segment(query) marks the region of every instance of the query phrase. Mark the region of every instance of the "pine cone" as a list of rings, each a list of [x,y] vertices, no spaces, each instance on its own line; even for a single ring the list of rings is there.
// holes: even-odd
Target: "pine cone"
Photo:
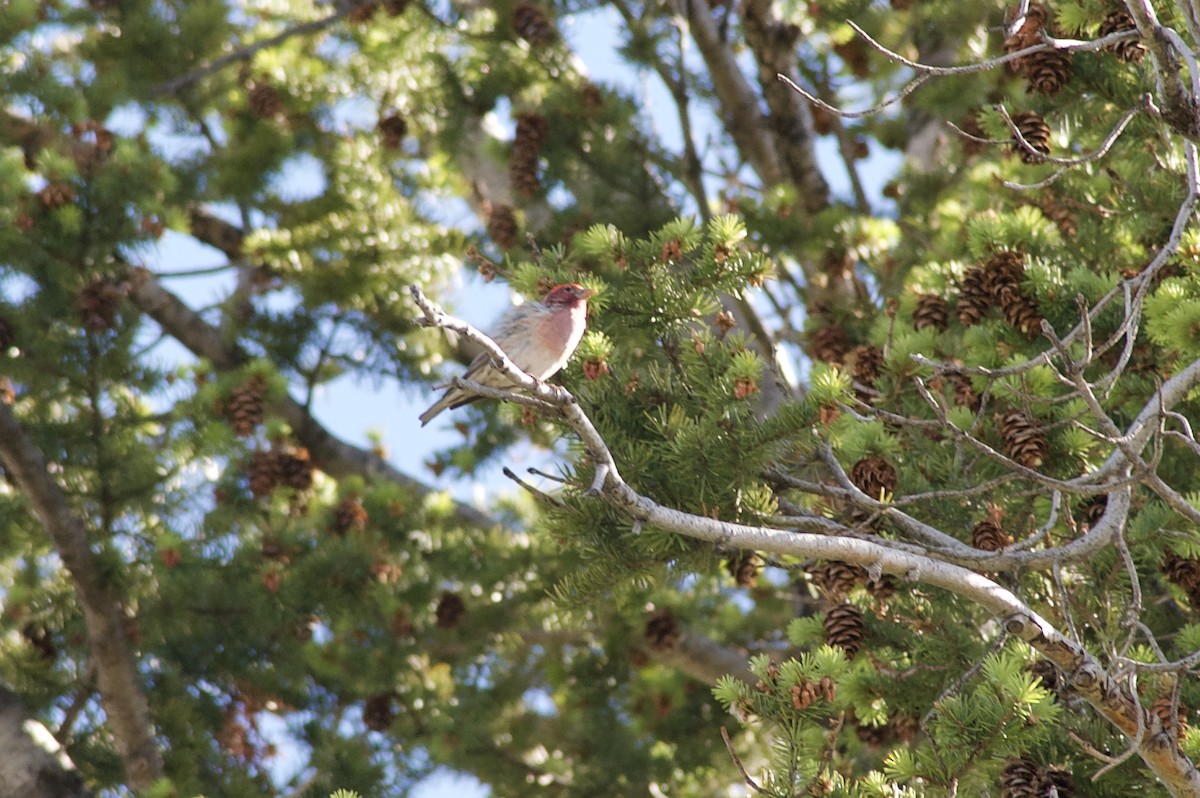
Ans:
[[[846,65],[855,76],[859,78],[869,77],[871,73],[869,52],[867,46],[861,38],[855,37],[842,43],[835,43],[832,48],[834,52]]]
[[[872,345],[862,345],[852,349],[851,358],[853,364],[852,375],[855,380],[866,385],[872,385],[881,372],[884,364],[884,354],[880,347]]]
[[[281,482],[283,475],[282,462],[279,451],[274,450],[259,450],[252,453],[251,458],[246,467],[246,471],[252,495],[257,498],[269,496]]]
[[[549,124],[546,118],[540,114],[533,112],[524,112],[517,115],[513,148],[518,149],[527,147],[538,152],[544,144],[549,131]]]
[[[456,593],[447,591],[443,593],[439,599],[435,610],[436,626],[442,629],[453,629],[459,625],[466,613],[466,606],[462,598]]]
[[[384,147],[388,149],[397,149],[401,144],[408,131],[407,121],[400,115],[393,113],[379,120],[378,129],[382,137]]]
[[[390,728],[395,716],[392,693],[382,693],[367,699],[364,703],[362,713],[364,725],[371,731],[382,732]]]
[[[1035,45],[1041,42],[1040,33],[1049,18],[1045,7],[1038,3],[1031,2],[1020,27],[1007,36],[1004,42],[1005,52],[1011,54]],[[1027,56],[1008,62],[1007,67],[1009,72],[1014,75],[1025,74]],[[1019,12],[1019,6],[1013,10],[1013,16]]]
[[[1086,529],[1090,529],[1100,522],[1100,519],[1104,517],[1104,511],[1108,509],[1108,494],[1101,494],[1092,498],[1080,505],[1076,514],[1079,524]]]
[[[852,347],[849,339],[844,329],[837,325],[828,324],[813,331],[809,339],[809,353],[814,359],[831,364],[841,364],[845,356]]]
[[[972,112],[959,123],[958,127],[965,133],[974,138],[959,137],[960,144],[964,156],[970,158],[983,152],[987,146],[986,142],[976,140],[989,138],[979,122],[977,113]]]
[[[253,113],[263,119],[273,119],[283,113],[286,108],[282,97],[276,89],[266,80],[260,80],[255,82],[250,91],[248,99],[249,106]]]
[[[527,0],[520,0],[514,6],[512,12],[512,23],[514,31],[534,48],[542,47],[554,41],[555,31],[553,24],[544,8],[538,4]]]
[[[1011,250],[1001,250],[992,255],[983,267],[985,274],[984,287],[994,301],[999,301],[1000,292],[1005,288],[1019,288],[1025,277],[1024,256],[1022,252]]]
[[[515,214],[511,206],[503,204],[493,204],[488,218],[487,231],[489,236],[502,250],[511,250],[517,245],[519,229]]]
[[[90,332],[97,333],[111,328],[115,322],[121,301],[128,294],[128,285],[109,277],[103,277],[93,281],[83,288],[76,297],[76,305],[82,325]]]
[[[658,651],[666,651],[674,648],[678,643],[682,634],[675,616],[669,609],[664,608],[648,617],[644,629],[644,636],[652,649]]]
[[[1027,111],[1012,115],[1012,121],[1025,141],[1034,152],[1027,150],[1014,135],[1012,142],[1012,151],[1018,154],[1024,162],[1030,164],[1039,163],[1043,160],[1042,156],[1049,154],[1051,131],[1044,119],[1037,112]]]
[[[1009,759],[1001,775],[1001,798],[1041,798],[1039,772],[1038,765],[1026,756]]]
[[[74,188],[70,184],[60,181],[51,181],[38,192],[36,196],[44,208],[51,210],[64,206],[72,202],[76,195]]]
[[[1184,558],[1169,549],[1164,555],[1160,568],[1167,579],[1185,591],[1190,593],[1200,588],[1200,560],[1193,558]]]
[[[533,197],[541,188],[541,182],[538,173],[538,160],[536,152],[527,150],[518,151],[514,150],[509,160],[509,175],[513,190],[522,197]]]
[[[960,322],[965,326],[977,325],[993,304],[990,281],[987,271],[981,267],[970,268],[964,275],[959,290],[959,298],[957,302],[956,311]]]
[[[848,659],[853,659],[860,649],[866,634],[866,628],[861,611],[852,604],[842,603],[831,608],[826,614],[823,624],[826,641],[829,645],[842,648],[846,653]]]
[[[1047,194],[1037,205],[1045,217],[1054,223],[1064,237],[1073,238],[1077,235],[1078,225],[1078,218],[1076,214],[1058,201],[1055,196]]]
[[[881,500],[883,496],[893,494],[897,480],[897,473],[895,467],[885,460],[877,456],[869,456],[855,463],[849,475],[852,483],[862,491],[874,499]]]
[[[913,325],[916,330],[920,330],[926,327],[932,327],[940,332],[948,329],[949,319],[949,306],[945,299],[937,295],[931,294],[920,294],[917,299],[917,303],[913,315]]]
[[[1048,691],[1053,693],[1057,693],[1061,682],[1060,674],[1058,668],[1051,661],[1044,659],[1038,659],[1026,667],[1026,671],[1030,673],[1040,681],[1043,688]]]
[[[1015,410],[1004,413],[999,419],[999,425],[1005,451],[1016,462],[1030,469],[1038,468],[1043,464],[1047,453],[1047,444],[1044,435],[1024,413]]]
[[[252,435],[256,426],[262,423],[264,415],[264,403],[267,386],[265,378],[261,375],[253,375],[250,379],[233,390],[222,408],[224,416],[228,419],[238,437],[247,437]]]
[[[884,574],[878,580],[868,580],[866,584],[867,591],[879,602],[884,602],[888,601],[895,595],[897,588],[897,582],[894,576]]]
[[[914,741],[921,732],[920,723],[920,718],[912,715],[899,715],[892,719],[890,724],[897,739],[903,743],[908,744]]]
[[[1027,92],[1037,91],[1046,96],[1055,94],[1069,81],[1072,74],[1073,55],[1068,51],[1054,49],[1031,54],[1023,59],[1025,73],[1028,81]]]
[[[1174,723],[1180,737],[1187,728],[1187,721],[1188,709],[1181,703],[1176,704],[1173,712],[1171,696],[1167,695],[1154,700],[1150,710],[1159,718],[1164,730],[1171,731]]]
[[[1039,796],[1049,796],[1057,794],[1057,798],[1075,798],[1075,788],[1071,771],[1067,768],[1055,765],[1039,769],[1038,778]]]
[[[973,545],[978,549],[991,552],[999,551],[1014,541],[995,521],[989,519],[977,523],[972,530],[972,537]]]
[[[369,515],[359,499],[347,497],[340,502],[335,511],[333,521],[333,530],[338,536],[342,536],[353,530],[361,531],[365,528],[369,519]]]
[[[954,401],[955,405],[968,408],[974,411],[978,411],[981,405],[981,401],[969,377],[963,374],[955,374],[952,378],[954,390]]]
[[[357,24],[361,24],[370,21],[379,8],[379,3],[375,0],[371,0],[367,1],[359,0],[359,2],[350,12],[347,17],[350,22]]]
[[[872,726],[856,725],[855,732],[858,739],[866,745],[873,748],[878,748],[890,742],[892,735],[892,729],[888,726]]]
[[[739,587],[747,587],[752,588],[757,586],[759,576],[764,566],[764,560],[755,552],[747,552],[726,559],[726,568]]]
[[[308,451],[302,447],[297,447],[293,450],[284,450],[279,453],[280,483],[299,492],[307,491],[313,484],[313,468]]]
[[[1041,332],[1043,319],[1037,301],[1020,290],[1006,287],[1000,291],[1000,304],[1008,323],[1025,334],[1031,340]]]
[[[1136,25],[1132,17],[1125,8],[1121,8],[1108,14],[1099,29],[1099,36],[1103,37],[1114,33],[1132,30],[1136,30]],[[1138,38],[1111,45],[1108,49],[1116,55],[1119,60],[1125,63],[1140,63],[1146,52],[1146,48]]]
[[[841,561],[829,561],[820,565],[810,566],[808,572],[815,586],[832,601],[842,602],[859,582],[865,582],[868,575],[866,569],[861,566]]]
[[[397,17],[403,14],[407,7],[409,6],[410,0],[383,0],[383,6],[387,14],[392,17]]]

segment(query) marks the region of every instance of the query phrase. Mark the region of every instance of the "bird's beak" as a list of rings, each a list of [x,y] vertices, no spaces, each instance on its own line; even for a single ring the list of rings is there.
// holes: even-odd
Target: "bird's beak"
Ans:
[[[595,290],[588,288],[582,288],[579,294],[579,298],[586,300],[590,298],[595,295]]]

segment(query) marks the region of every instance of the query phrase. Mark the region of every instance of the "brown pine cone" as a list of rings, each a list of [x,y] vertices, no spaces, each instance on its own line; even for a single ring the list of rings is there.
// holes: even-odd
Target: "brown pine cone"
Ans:
[[[307,449],[299,446],[291,450],[285,450],[279,453],[280,483],[299,492],[307,491],[312,485],[314,469]]]
[[[371,731],[382,732],[387,730],[391,725],[395,717],[393,702],[393,693],[382,693],[367,699],[364,703],[362,713],[364,725]]]
[[[51,181],[38,192],[36,196],[44,208],[51,210],[64,206],[72,202],[76,195],[74,188],[70,184],[60,181]]]
[[[1092,498],[1081,506],[1078,511],[1079,522],[1088,529],[1093,528],[1102,518],[1107,508],[1108,499],[1108,495],[1099,495]]]
[[[1103,37],[1118,32],[1136,30],[1136,24],[1128,11],[1124,7],[1109,13],[1099,28],[1099,36]],[[1140,63],[1146,52],[1146,48],[1139,39],[1132,39],[1111,45],[1108,49],[1116,55],[1119,60],[1125,63]]]
[[[977,523],[972,530],[972,537],[973,545],[978,549],[991,552],[999,551],[1013,542],[1012,537],[1005,532],[995,521],[989,519]]]
[[[554,26],[545,9],[540,5],[529,0],[520,0],[513,7],[511,19],[514,31],[534,48],[542,47],[553,42],[555,35]]]
[[[1054,765],[1046,767],[1040,769],[1038,775],[1039,796],[1048,796],[1055,795],[1059,798],[1075,798],[1075,788],[1071,771],[1063,766]]]
[[[920,330],[926,327],[931,327],[942,332],[948,328],[949,320],[949,306],[945,299],[937,295],[931,294],[922,294],[917,297],[917,302],[913,315],[913,325],[916,330]]]
[[[222,406],[223,413],[230,423],[238,437],[247,437],[253,434],[255,428],[264,420],[264,401],[266,396],[267,384],[264,376],[256,374],[252,376],[244,383],[231,391],[228,399]]]
[[[250,490],[254,497],[259,498],[269,496],[282,481],[283,471],[280,452],[273,450],[259,450],[252,453],[251,458],[246,467]]]
[[[853,659],[861,648],[866,634],[866,629],[862,612],[852,604],[842,603],[833,607],[826,613],[823,624],[827,645],[843,648],[848,659]]]
[[[349,497],[342,500],[334,511],[333,530],[335,534],[342,536],[353,530],[361,531],[365,528],[370,517],[359,499]]]
[[[443,593],[439,599],[435,610],[436,626],[442,629],[453,629],[459,625],[466,613],[467,609],[464,600],[456,593],[448,591]]]
[[[487,231],[489,236],[501,249],[512,250],[518,243],[519,226],[513,208],[505,204],[493,204],[488,217]]]
[[[813,331],[809,337],[809,353],[814,359],[831,364],[841,364],[845,356],[851,349],[852,345],[846,332],[842,327],[832,324],[828,324]]]
[[[959,297],[956,307],[956,311],[959,321],[965,326],[971,326],[977,324],[987,313],[993,304],[991,284],[987,270],[981,267],[974,267],[964,273],[959,289]]]
[[[395,113],[392,113],[378,121],[378,129],[381,135],[384,147],[388,149],[397,149],[401,144],[408,131],[408,125],[403,117]]]
[[[76,305],[82,325],[90,332],[97,333],[109,329],[114,325],[121,302],[128,293],[128,284],[109,277],[102,277],[91,282],[80,291],[76,298]]]
[[[1054,196],[1049,194],[1036,204],[1046,218],[1054,223],[1062,235],[1068,238],[1073,238],[1077,235],[1078,227],[1078,215],[1065,206]]]
[[[1000,782],[1001,790],[1001,798],[1043,798],[1040,790],[1039,767],[1027,755],[1009,759],[1002,773]]]
[[[999,427],[1005,450],[1009,457],[1027,468],[1035,469],[1043,465],[1047,452],[1047,444],[1044,435],[1024,413],[1013,409],[999,416]]]
[[[726,569],[739,587],[747,587],[752,588],[757,586],[759,576],[764,566],[764,560],[755,552],[747,552],[732,556],[726,560]]]
[[[1057,693],[1061,680],[1059,670],[1051,661],[1039,658],[1025,668],[1026,670],[1038,679],[1044,689],[1050,692]]]
[[[832,601],[842,602],[859,582],[865,582],[868,575],[866,569],[861,566],[841,561],[829,561],[818,565],[810,566],[808,572],[815,586]]]
[[[853,364],[852,375],[855,380],[866,385],[872,385],[881,372],[884,364],[884,356],[883,351],[880,347],[872,345],[861,345],[852,350],[850,359]]]
[[[889,496],[894,492],[897,480],[897,473],[895,467],[881,457],[871,455],[857,462],[852,468],[849,476],[852,483],[862,491],[874,499],[881,501],[883,496]]]
[[[1031,92],[1036,91],[1047,96],[1057,93],[1071,78],[1073,59],[1072,54],[1068,51],[1054,49],[1031,54],[1023,59],[1025,74],[1028,82],[1027,91]]]
[[[1174,726],[1180,737],[1187,728],[1188,709],[1181,703],[1176,704],[1173,712],[1171,696],[1167,695],[1154,700],[1150,710],[1159,718],[1164,730],[1171,731]]]
[[[968,408],[974,411],[979,411],[981,400],[968,376],[963,374],[955,374],[952,378],[954,390],[954,401],[955,405]]]
[[[992,255],[983,266],[985,274],[984,285],[985,289],[994,300],[999,301],[999,292],[1006,288],[1018,288],[1025,279],[1024,254],[1018,251],[1010,250],[1001,250]]]
[[[1185,591],[1190,593],[1200,587],[1200,559],[1182,557],[1169,549],[1165,554],[1159,568],[1170,581]]]
[[[1041,156],[1049,155],[1051,131],[1044,119],[1037,112],[1027,111],[1011,115],[1013,123],[1033,152],[1026,149],[1014,135],[1011,147],[1013,152],[1017,153],[1026,164],[1040,163],[1043,159]]]
[[[656,612],[648,617],[644,629],[644,636],[651,648],[657,651],[664,651],[672,649],[679,643],[682,633],[674,615],[669,609],[665,608]]]
[[[272,119],[284,113],[285,106],[282,96],[270,83],[264,79],[255,82],[249,93],[248,101],[251,111],[262,119]]]
[[[960,135],[959,139],[963,154],[968,158],[974,157],[984,151],[988,145],[983,141],[977,141],[976,139],[988,139],[987,134],[979,122],[977,113],[972,112],[959,123],[958,127],[972,139]]]
[[[1037,337],[1041,333],[1043,320],[1037,300],[1018,289],[1005,287],[1000,292],[1000,305],[1009,324],[1023,333],[1031,340]]]

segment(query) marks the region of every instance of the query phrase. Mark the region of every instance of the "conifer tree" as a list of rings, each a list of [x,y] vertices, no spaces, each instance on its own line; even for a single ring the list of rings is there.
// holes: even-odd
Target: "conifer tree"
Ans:
[[[1200,237],[1194,217],[1200,193],[1200,14],[1192,1],[1066,0],[1009,3],[717,0],[575,2],[10,0],[0,17],[0,535],[0,794],[25,796],[398,795],[445,766],[506,795],[1199,796],[1200,596]],[[339,379],[393,395],[425,395],[481,350],[510,372],[514,388],[439,418],[459,442],[424,454],[428,473],[407,473],[382,450],[338,437],[311,398]],[[589,332],[554,386],[524,376],[450,304],[462,281],[500,283],[533,300],[566,281],[592,288]],[[451,498],[503,468],[513,481],[483,506]],[[604,42],[608,30],[620,42],[601,62],[639,80],[597,79],[584,64]],[[417,430],[415,415],[362,419],[363,425]],[[201,274],[221,285],[216,300],[187,288]],[[514,472],[532,446],[549,466]]]

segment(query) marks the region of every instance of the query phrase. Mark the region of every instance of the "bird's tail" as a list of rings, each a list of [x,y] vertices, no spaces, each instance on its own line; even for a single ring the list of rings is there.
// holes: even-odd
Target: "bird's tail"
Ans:
[[[454,409],[476,401],[480,397],[453,387],[451,387],[442,397],[419,416],[422,427],[426,424],[447,409]]]

